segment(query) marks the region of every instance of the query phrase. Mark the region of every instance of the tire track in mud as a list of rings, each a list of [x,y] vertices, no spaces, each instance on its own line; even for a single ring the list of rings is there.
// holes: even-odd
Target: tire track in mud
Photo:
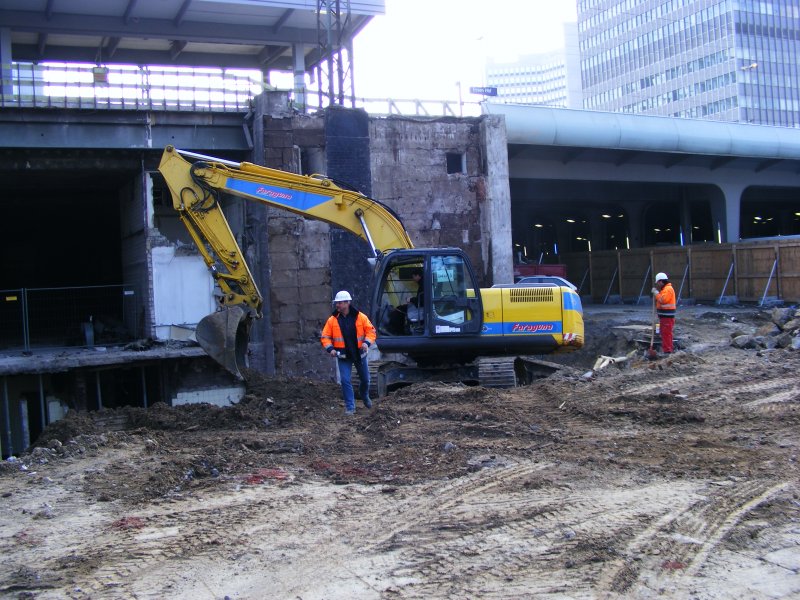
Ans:
[[[638,383],[632,382],[632,384],[623,386],[613,391],[617,395],[621,393],[628,395],[639,395],[656,392],[663,392],[675,389],[684,389],[696,384],[706,385],[708,378],[708,374],[702,373],[700,374],[686,375],[661,379],[654,383]]]
[[[135,512],[133,516],[110,523],[103,534],[91,540],[91,547],[83,550],[87,559],[100,565],[77,584],[91,592],[85,597],[96,598],[162,598],[169,597],[170,580],[161,581],[162,588],[143,595],[134,593],[132,586],[149,569],[166,562],[175,564],[174,575],[179,576],[178,565],[184,560],[192,560],[211,555],[215,561],[233,563],[238,555],[251,548],[250,539],[260,528],[280,527],[284,523],[282,515],[303,514],[312,499],[292,489],[263,497],[263,489],[252,488],[237,496],[222,494],[208,502],[207,506],[199,505],[194,501],[190,510],[181,510],[181,503],[159,509]]]
[[[709,373],[703,373],[684,376],[670,377],[651,383],[636,384],[624,386],[607,394],[610,396],[622,393],[626,395],[644,395],[650,393],[674,390],[691,391],[694,400],[702,400],[721,396],[728,399],[735,399],[740,396],[752,395],[759,397],[742,405],[746,407],[755,407],[763,404],[789,401],[800,396],[800,376],[774,378],[759,382],[727,383],[724,387],[708,389]],[[706,393],[698,393],[697,384]]]
[[[24,486],[8,486],[6,493],[15,495],[15,504],[25,506],[18,514],[0,510],[0,551],[6,559],[0,565],[0,594],[17,580],[21,572],[34,574],[24,582],[24,589],[43,590],[57,586],[65,569],[77,564],[85,564],[89,562],[78,549],[86,538],[97,534],[98,520],[102,518],[103,509],[95,504],[88,504],[73,492],[79,487],[72,478],[67,478],[58,484],[31,471]],[[74,526],[66,527],[61,523],[68,520]],[[44,556],[54,556],[54,561],[43,560]],[[55,537],[58,541],[57,545],[52,541]]]
[[[386,572],[391,580],[408,583],[398,585],[404,598],[445,597],[455,589],[469,597],[493,598],[524,597],[566,592],[591,595],[591,582],[599,576],[600,566],[617,555],[610,541],[640,528],[642,520],[648,521],[670,510],[681,498],[691,494],[692,486],[661,483],[632,492],[624,489],[590,489],[587,493],[574,491],[565,486],[559,489],[527,490],[522,486],[514,490],[515,483],[554,465],[529,463],[487,469],[458,481],[428,485],[384,509],[382,516],[375,515],[381,524],[380,534],[360,550],[373,556],[372,569]],[[570,581],[569,570],[580,562],[582,582]],[[362,515],[344,527],[349,531],[365,526]],[[585,577],[587,570],[597,575]]]
[[[800,377],[790,377],[788,378],[773,379],[761,383],[739,386],[735,386],[731,391],[732,394],[747,394],[751,393],[760,396],[767,393],[767,395],[748,402],[743,405],[746,408],[755,408],[767,404],[787,402],[793,400],[800,400]]]
[[[791,486],[790,482],[775,483],[760,481],[733,484],[705,496],[686,509],[670,510],[650,526],[639,533],[624,551],[625,559],[613,569],[607,569],[599,583],[600,589],[618,593],[628,592],[634,597],[647,596],[665,589],[691,590],[686,580],[696,576],[705,564],[710,554],[720,543],[743,519],[748,513]],[[638,574],[643,571],[652,575],[640,580]]]

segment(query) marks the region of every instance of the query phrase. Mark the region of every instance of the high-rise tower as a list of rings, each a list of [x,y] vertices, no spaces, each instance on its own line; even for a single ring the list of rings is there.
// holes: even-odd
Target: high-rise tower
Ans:
[[[800,75],[798,69],[800,41],[800,4],[795,0],[579,0],[577,7],[584,108],[596,110],[744,122],[795,127],[800,127]]]

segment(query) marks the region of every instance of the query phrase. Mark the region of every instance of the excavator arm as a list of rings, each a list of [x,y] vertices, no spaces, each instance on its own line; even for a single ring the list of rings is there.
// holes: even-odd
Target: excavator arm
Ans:
[[[268,168],[245,162],[239,163],[179,150],[169,145],[163,153],[159,168],[170,190],[174,208],[202,255],[222,293],[220,304],[223,309],[201,320],[196,331],[198,341],[207,353],[242,380],[240,366],[246,364],[246,348],[252,319],[261,317],[263,299],[220,205],[220,194],[226,193],[289,211],[311,219],[324,221],[349,231],[367,242],[377,258],[389,250],[414,248],[412,242],[398,217],[386,206],[355,191],[347,189],[320,175],[306,176]]]

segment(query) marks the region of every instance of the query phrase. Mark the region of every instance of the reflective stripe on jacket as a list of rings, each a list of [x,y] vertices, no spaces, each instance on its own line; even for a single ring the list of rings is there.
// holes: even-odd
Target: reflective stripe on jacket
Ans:
[[[660,292],[656,296],[656,308],[659,317],[672,317],[674,318],[676,310],[676,298],[674,289],[671,283],[666,283]]]
[[[321,343],[324,349],[329,352],[332,347],[339,350],[345,350],[345,341],[338,320],[339,313],[337,312],[328,318],[322,331],[321,338]],[[366,315],[356,310],[356,320],[355,320],[357,340],[357,346],[359,350],[366,341],[370,346],[375,344],[376,338],[376,330]]]

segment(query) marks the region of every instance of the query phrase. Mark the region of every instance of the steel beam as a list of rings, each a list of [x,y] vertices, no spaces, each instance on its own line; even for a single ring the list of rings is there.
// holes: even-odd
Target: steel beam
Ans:
[[[244,113],[230,113],[103,110],[99,111],[23,109],[5,108],[0,113],[0,148],[128,149],[162,148],[170,143],[176,147],[223,151],[228,150],[249,151],[250,147],[242,127],[245,117]]]

